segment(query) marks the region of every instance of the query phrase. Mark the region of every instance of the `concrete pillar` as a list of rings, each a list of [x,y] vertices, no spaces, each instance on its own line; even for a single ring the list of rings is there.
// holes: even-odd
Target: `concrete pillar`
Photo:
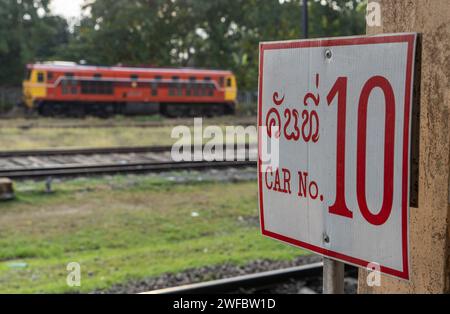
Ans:
[[[14,195],[13,184],[11,180],[6,178],[0,178],[0,201],[10,200],[14,198]]]
[[[367,272],[360,269],[359,278],[359,293],[450,293],[450,230],[449,226],[450,210],[450,99],[450,0],[369,0],[369,2],[379,2],[381,9],[381,26],[368,26],[367,33],[372,34],[404,32],[417,32],[422,33],[420,104],[420,136],[419,153],[418,208],[410,208],[410,230],[411,282],[406,282],[382,275],[381,287],[370,287],[366,284]]]

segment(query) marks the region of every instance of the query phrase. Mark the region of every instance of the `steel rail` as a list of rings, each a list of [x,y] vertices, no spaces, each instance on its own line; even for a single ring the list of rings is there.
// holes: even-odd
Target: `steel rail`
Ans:
[[[170,151],[172,147],[168,146],[150,146],[148,147],[118,147],[96,148],[84,148],[62,149],[46,149],[28,150],[8,151],[0,152],[0,158],[26,157],[31,156],[35,157],[38,156],[57,156],[80,155],[111,154],[121,153],[125,154],[134,153],[142,153],[163,152]]]
[[[67,177],[85,175],[98,175],[105,174],[128,173],[135,173],[158,172],[176,170],[217,169],[226,168],[232,168],[255,167],[257,162],[251,161],[229,161],[211,162],[201,161],[199,162],[156,162],[121,164],[97,165],[63,166],[59,167],[37,168],[0,170],[0,177],[6,177],[12,179],[27,179],[47,177]]]
[[[142,153],[152,153],[171,152],[172,146],[133,146],[131,147],[117,147],[95,148],[89,148],[49,149],[26,150],[8,151],[0,152],[0,158],[8,158],[21,157],[34,156],[32,157],[41,156],[58,156],[81,155],[94,155],[119,154]],[[252,148],[257,148],[257,144],[251,143],[253,144],[245,144],[245,149],[248,150]],[[238,144],[234,144],[234,148],[238,148]],[[226,145],[224,145],[224,149],[226,149]],[[191,147],[195,150],[195,146]]]

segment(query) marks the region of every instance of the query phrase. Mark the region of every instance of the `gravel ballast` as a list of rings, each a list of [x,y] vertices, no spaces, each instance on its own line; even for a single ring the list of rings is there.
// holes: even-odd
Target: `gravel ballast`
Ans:
[[[93,291],[93,293],[102,294],[133,294],[196,283],[227,278],[292,267],[320,262],[322,258],[316,255],[300,256],[293,260],[285,261],[257,260],[244,265],[235,265],[230,263],[213,266],[208,266],[192,269],[177,273],[168,273],[160,276],[148,278],[141,280],[130,281],[126,283],[116,285],[107,290],[103,290]],[[309,278],[303,281],[293,280],[277,286],[268,290],[257,291],[253,290],[241,291],[236,291],[236,293],[246,293],[250,294],[254,293],[295,294],[322,293],[322,278]],[[356,279],[352,278],[346,278],[345,283],[345,293],[356,293],[357,285]]]

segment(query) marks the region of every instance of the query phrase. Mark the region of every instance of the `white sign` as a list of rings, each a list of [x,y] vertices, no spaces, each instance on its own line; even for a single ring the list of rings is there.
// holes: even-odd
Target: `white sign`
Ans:
[[[408,246],[410,147],[413,81],[416,34],[395,34],[373,37],[355,37],[264,43],[260,44],[259,121],[259,196],[262,234],[340,261],[362,267],[375,263],[380,265],[381,272],[409,280],[409,253]],[[269,149],[274,156],[278,152],[276,165],[263,157]]]

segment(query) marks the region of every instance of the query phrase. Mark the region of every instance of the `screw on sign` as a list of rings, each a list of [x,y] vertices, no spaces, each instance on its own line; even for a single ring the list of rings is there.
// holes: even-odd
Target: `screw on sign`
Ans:
[[[259,196],[262,234],[314,252],[335,260],[363,267],[378,262],[382,273],[409,280],[408,226],[412,98],[415,52],[417,34],[408,33],[384,35],[266,43],[260,44],[260,68],[258,120],[259,128]],[[261,157],[267,148],[268,139],[277,141],[278,165],[269,164]]]

